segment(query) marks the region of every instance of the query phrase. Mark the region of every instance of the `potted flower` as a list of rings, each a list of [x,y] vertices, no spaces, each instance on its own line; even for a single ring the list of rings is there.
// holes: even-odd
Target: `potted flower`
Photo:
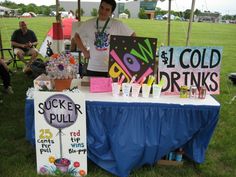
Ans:
[[[75,78],[77,78],[78,68],[78,63],[74,57],[70,54],[53,54],[50,58],[48,62],[47,61],[46,71],[49,77],[54,80],[55,84],[55,90],[60,91],[70,88],[71,80]]]

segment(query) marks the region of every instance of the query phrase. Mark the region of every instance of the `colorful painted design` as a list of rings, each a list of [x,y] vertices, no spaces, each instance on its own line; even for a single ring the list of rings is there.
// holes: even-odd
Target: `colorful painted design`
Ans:
[[[125,77],[125,82],[130,82],[133,76],[135,76],[136,80],[135,82],[139,83],[150,75],[154,73],[154,68],[156,57],[156,51],[157,39],[153,38],[136,37],[124,36],[119,36],[111,35],[110,45],[109,72],[110,77],[118,80],[123,74]]]
[[[49,156],[49,160],[51,164],[47,165],[45,165],[41,166],[39,172],[40,174],[49,175],[61,175],[66,173],[67,174],[75,176],[84,176],[86,175],[86,171],[84,169],[80,169],[79,166],[80,166],[80,162],[76,161],[73,164],[69,159],[63,158],[55,159],[55,158],[51,156],[50,158]],[[52,163],[52,159],[56,160]]]
[[[74,122],[76,122],[79,111],[80,112],[82,111],[78,110],[76,105],[73,101],[72,99],[65,95],[61,94],[55,94],[57,95],[53,95],[46,100],[45,102],[40,104],[40,113],[43,113],[46,121],[51,126],[59,129],[60,128],[62,129],[70,126],[74,124]]]
[[[95,32],[95,39],[94,44],[96,49],[100,51],[107,50],[109,46],[109,39],[108,41],[109,34],[105,32]]]
[[[69,160],[65,158],[58,158],[60,159],[56,159],[54,163],[54,164],[58,170],[59,170],[63,173],[66,173],[68,170],[70,164],[71,164],[70,160]]]

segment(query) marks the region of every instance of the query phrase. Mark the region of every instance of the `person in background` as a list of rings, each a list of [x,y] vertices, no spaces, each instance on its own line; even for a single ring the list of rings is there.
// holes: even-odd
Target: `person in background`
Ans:
[[[86,22],[82,23],[78,30],[78,31],[75,35],[75,40],[78,47],[82,52],[85,58],[90,60],[88,61],[87,74],[89,76],[97,76],[108,77],[108,60],[109,56],[110,36],[114,35],[135,36],[135,32],[129,28],[121,22],[111,17],[116,7],[116,3],[115,0],[101,0],[98,12],[98,17],[90,19]],[[86,40],[89,49],[84,45]]]
[[[20,29],[15,30],[12,35],[11,40],[11,44],[14,49],[14,54],[26,65],[23,70],[24,71],[26,71],[31,63],[36,59],[38,55],[38,51],[36,48],[38,41],[36,36],[34,32],[31,30],[27,28],[27,24],[23,21],[20,21],[19,24]],[[25,61],[24,58],[25,55],[30,55],[31,57],[30,61],[28,62]]]
[[[10,76],[9,71],[7,66],[4,62],[3,59],[0,59],[0,75],[3,81],[3,85],[4,89],[3,92],[8,94],[12,94],[14,93],[11,86],[10,80]]]
[[[68,14],[68,18],[75,18],[74,13],[71,9]]]

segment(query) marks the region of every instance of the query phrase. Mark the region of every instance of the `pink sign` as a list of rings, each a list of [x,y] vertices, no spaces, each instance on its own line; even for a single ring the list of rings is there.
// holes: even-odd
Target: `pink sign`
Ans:
[[[112,80],[111,78],[99,77],[91,77],[90,80],[90,92],[111,92],[112,90]]]

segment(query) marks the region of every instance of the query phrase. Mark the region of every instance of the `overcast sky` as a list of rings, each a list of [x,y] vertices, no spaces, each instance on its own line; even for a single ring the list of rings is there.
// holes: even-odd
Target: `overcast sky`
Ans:
[[[236,1],[234,0],[196,0],[195,6],[195,10],[196,8],[202,11],[208,10],[212,12],[216,11],[222,13],[222,15],[228,14],[235,15],[236,15]],[[187,9],[191,9],[191,0],[172,0],[172,9],[176,11],[183,11]],[[56,2],[56,0],[34,0],[33,3],[35,3],[37,5],[54,5]],[[167,0],[163,2],[158,1],[157,6],[161,8],[163,10],[167,10],[168,8],[168,0]],[[18,4],[21,3],[28,4],[33,1],[27,0],[8,0]],[[65,1],[78,1],[76,0],[62,0]],[[88,1],[101,1],[99,0],[85,0]],[[0,0],[2,2],[5,0]],[[84,0],[80,0],[82,1]]]

